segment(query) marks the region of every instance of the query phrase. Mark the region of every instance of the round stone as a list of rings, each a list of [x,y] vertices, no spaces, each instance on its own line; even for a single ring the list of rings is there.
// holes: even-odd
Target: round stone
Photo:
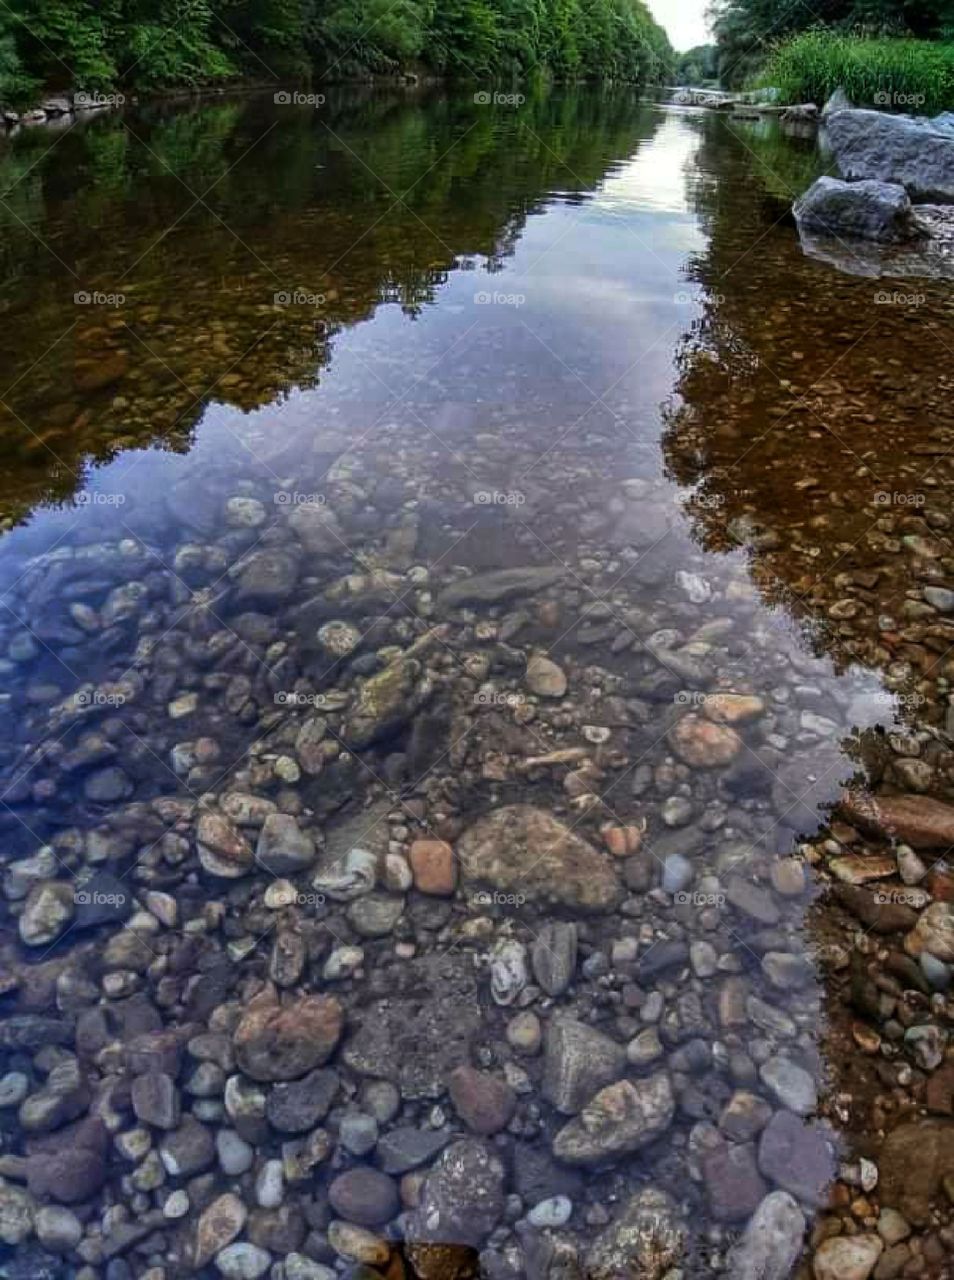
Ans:
[[[341,1174],[331,1183],[328,1193],[329,1202],[336,1213],[349,1222],[368,1227],[382,1226],[399,1213],[400,1201],[396,1185],[390,1177],[372,1168],[358,1167]]]
[[[695,713],[691,713],[682,717],[669,733],[667,740],[674,753],[685,763],[693,768],[709,768],[724,767],[731,763],[742,749],[742,741],[735,730],[726,725],[713,722]]]

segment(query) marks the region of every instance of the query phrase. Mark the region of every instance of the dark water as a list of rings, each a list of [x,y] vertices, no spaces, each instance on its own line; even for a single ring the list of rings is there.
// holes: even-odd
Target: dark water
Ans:
[[[394,1126],[482,1135],[503,1166],[401,1183],[402,1208],[367,1219],[384,1236],[478,1246],[487,1275],[789,1276],[823,1236],[855,1234],[879,1253],[878,1208],[904,1209],[920,1243],[898,1261],[943,1276],[950,1239],[944,1207],[919,1216],[885,1166],[877,1192],[853,1163],[920,1106],[928,1067],[905,1034],[928,1025],[946,1042],[948,966],[891,968],[920,909],[950,891],[944,844],[932,846],[930,888],[899,881],[893,860],[876,881],[906,915],[894,933],[849,913],[827,888],[893,851],[826,817],[844,783],[944,797],[952,780],[946,741],[950,622],[951,285],[853,278],[802,255],[788,207],[824,165],[813,142],[711,114],[644,104],[629,92],[552,93],[515,106],[368,91],[292,108],[261,97],[146,109],[53,132],[21,132],[0,153],[2,605],[4,862],[33,858],[3,885],[9,1013],[58,1018],[93,1099],[135,1072],[118,1008],[149,1006],[143,1030],[205,1023],[227,1040],[255,994],[325,992],[341,1002],[347,1030],[332,1062],[341,1091],[326,1123],[333,1152],[305,1189],[288,1172],[287,1136],[235,1118],[223,1079],[196,1093],[192,1044],[176,1085],[182,1108],[213,1130],[236,1127],[256,1150],[253,1172],[125,1183],[118,1159],[80,1201],[125,1203],[150,1231],[119,1251],[136,1276],[157,1265],[189,1274],[197,1219],[216,1195],[236,1189],[251,1207],[262,1161],[287,1160],[284,1209],[261,1203],[239,1242],[332,1265],[354,1257],[327,1223],[347,1216],[330,1187],[343,1170],[389,1165],[342,1137],[342,1120],[376,1114],[383,1140]],[[197,856],[196,821],[221,802],[246,847],[274,805],[318,840],[318,875],[302,866],[285,909],[262,897],[276,873],[257,863],[222,873]],[[581,1104],[620,1077],[670,1094],[670,1113],[619,1149],[568,1157]],[[732,1247],[761,1203],[776,1191],[792,1193],[774,1272],[750,1272]],[[493,837],[515,866],[488,871],[480,821],[510,804],[540,807],[589,843],[515,823]],[[461,1062],[506,1081],[514,1113],[484,1124],[446,1083]],[[407,846],[426,837],[453,845],[456,894],[429,893]],[[17,921],[45,879],[78,898],[28,940]],[[534,582],[454,600],[451,582],[525,565]],[[337,884],[354,847],[374,853],[378,888],[361,898]],[[548,991],[544,975],[570,920],[579,930],[573,981]],[[53,1060],[14,1043],[5,1066],[38,1093]],[[92,1053],[72,1028],[112,1004],[114,1027]],[[571,1055],[554,1028],[567,1017],[603,1036]],[[30,1154],[35,1132],[6,1110],[5,1153]],[[540,691],[525,674],[547,654],[569,685]],[[399,668],[400,692],[362,701],[361,682]],[[401,1090],[391,1112],[367,1092],[382,1077]],[[169,1194],[188,1186],[191,1204],[181,1220],[162,1211]],[[113,1135],[136,1126],[120,1086]],[[77,1103],[38,1130],[57,1132],[89,1109]],[[270,1211],[302,1220],[299,1233],[261,1223]],[[470,1202],[483,1177],[494,1213]]]

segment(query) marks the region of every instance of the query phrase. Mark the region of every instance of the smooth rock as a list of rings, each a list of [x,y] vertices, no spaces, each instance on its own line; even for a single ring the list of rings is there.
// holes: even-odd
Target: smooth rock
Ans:
[[[465,883],[472,890],[487,889],[514,896],[515,900],[584,912],[605,912],[617,906],[623,894],[611,860],[550,814],[527,805],[511,805],[494,811],[469,827],[456,844]]]
[[[326,1061],[335,1050],[343,1028],[343,1014],[340,1004],[333,996],[308,995],[291,1001],[285,1005],[263,1004],[247,1012],[236,1029],[234,1039],[236,1059],[241,1069],[255,1081],[280,1081],[297,1079]]]
[[[603,1089],[593,1097],[580,1113],[556,1134],[553,1144],[554,1155],[567,1163],[589,1165],[631,1154],[652,1142],[668,1129],[675,1111],[675,1103],[668,1074],[661,1072],[637,1082],[622,1080]]]

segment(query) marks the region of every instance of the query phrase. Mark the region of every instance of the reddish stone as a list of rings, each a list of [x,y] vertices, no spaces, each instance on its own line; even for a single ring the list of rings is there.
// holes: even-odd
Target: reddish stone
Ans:
[[[443,840],[427,839],[414,840],[410,848],[409,858],[414,878],[414,887],[423,893],[436,896],[450,896],[455,892],[457,881],[457,870],[451,846]]]
[[[467,1065],[462,1065],[454,1070],[449,1077],[448,1084],[451,1099],[458,1113],[472,1132],[486,1136],[499,1132],[508,1124],[516,1108],[516,1095],[506,1082],[488,1073],[479,1071]]]
[[[842,815],[855,825],[889,839],[896,839],[916,849],[939,849],[954,846],[954,807],[923,795],[875,796],[861,791],[846,791],[842,796],[839,806]]]

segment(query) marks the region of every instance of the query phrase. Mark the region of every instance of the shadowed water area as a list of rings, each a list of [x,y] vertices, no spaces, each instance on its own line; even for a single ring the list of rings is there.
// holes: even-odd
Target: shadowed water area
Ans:
[[[616,1280],[949,1278],[954,1254],[954,1064],[948,1044],[954,957],[951,654],[954,632],[952,287],[949,281],[855,277],[802,252],[789,205],[826,166],[813,138],[613,92],[568,91],[488,106],[467,93],[333,93],[320,107],[275,105],[270,95],[144,108],[55,130],[20,131],[0,146],[0,591],[0,827],[0,1234],[3,1275],[331,1280],[336,1275]]]

